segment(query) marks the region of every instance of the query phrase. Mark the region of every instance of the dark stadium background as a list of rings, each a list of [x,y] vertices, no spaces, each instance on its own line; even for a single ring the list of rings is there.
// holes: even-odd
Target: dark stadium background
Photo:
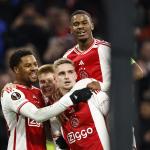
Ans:
[[[113,38],[113,33],[109,23],[113,23],[112,19],[106,17],[110,17],[111,6],[111,2],[109,7],[107,2],[102,1],[78,0],[10,0],[1,0],[0,3],[0,91],[6,83],[13,80],[12,72],[8,68],[8,58],[14,50],[23,48],[34,49],[39,59],[40,64],[52,63],[55,60],[63,55],[67,49],[71,48],[75,43],[73,37],[69,33],[69,16],[75,9],[83,9],[89,12],[93,17],[95,26],[94,35],[96,37],[113,43],[114,45],[113,50],[115,47],[116,42]],[[132,53],[128,51],[128,54],[136,60],[143,70],[143,78],[137,79],[132,81],[135,88],[133,91],[135,109],[134,114],[136,122],[136,128],[135,133],[139,150],[150,150],[150,0],[132,0],[134,10],[126,9],[129,6],[124,6],[125,15],[130,11],[132,12],[133,22],[133,29],[131,30],[125,29],[133,35],[133,43],[131,44],[132,39],[129,40],[129,49],[133,45]],[[1,110],[0,113],[0,150],[6,150],[8,133],[4,119]],[[117,53],[112,54],[120,58],[115,60],[113,64],[123,61],[120,59],[125,59],[128,57],[122,57],[125,53],[122,54],[116,50]],[[114,23],[118,26],[122,27],[124,22],[116,19]],[[124,41],[127,37],[120,38],[120,45],[126,43]],[[116,9],[119,8],[115,3]],[[125,32],[123,28],[121,32]],[[133,69],[133,73],[137,72]],[[121,35],[116,33],[116,36]],[[125,17],[120,13],[122,17]]]

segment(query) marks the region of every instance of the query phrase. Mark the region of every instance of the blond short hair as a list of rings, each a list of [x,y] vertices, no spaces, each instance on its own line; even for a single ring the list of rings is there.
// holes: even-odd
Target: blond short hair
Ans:
[[[56,62],[55,60],[53,65],[54,71],[59,65],[66,64],[70,64],[74,67],[75,67],[74,64],[74,62],[69,59],[65,58],[59,58],[61,59],[57,59]]]
[[[54,71],[53,64],[47,64],[40,66],[38,69],[38,75],[41,75],[43,73],[54,73]]]

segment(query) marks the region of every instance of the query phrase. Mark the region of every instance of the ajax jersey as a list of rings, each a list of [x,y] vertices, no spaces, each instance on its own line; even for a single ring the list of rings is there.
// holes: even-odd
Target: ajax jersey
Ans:
[[[44,107],[44,102],[42,96],[42,95],[39,89],[34,87],[30,88],[21,85],[17,85],[17,89],[8,89],[4,91],[3,92],[1,96],[1,100],[3,112],[7,123],[10,134],[8,144],[8,150],[46,150],[44,127],[42,123],[39,123],[32,119],[23,116],[19,113],[22,106],[29,102],[30,102],[39,108]],[[30,112],[30,108],[29,108],[29,114]]]
[[[62,125],[62,129],[63,135],[69,146],[71,150],[110,150],[109,136],[108,133],[105,122],[104,116],[106,116],[108,112],[109,106],[109,99],[107,94],[103,92],[99,92],[98,94],[93,94],[93,96],[87,101],[89,102],[82,102],[73,106],[69,107],[64,113],[67,119]],[[86,87],[86,85],[92,81],[93,79],[86,78],[81,80],[77,82],[71,91],[72,91]]]

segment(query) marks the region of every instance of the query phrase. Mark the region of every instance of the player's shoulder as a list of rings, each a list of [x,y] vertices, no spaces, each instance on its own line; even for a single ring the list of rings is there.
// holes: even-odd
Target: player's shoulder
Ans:
[[[75,45],[75,46],[66,51],[66,52],[63,57],[66,58],[67,58],[68,55],[75,51],[77,45]]]
[[[41,94],[41,92],[40,88],[33,86],[32,86],[31,90],[36,94]]]
[[[12,85],[14,84],[11,83],[6,83],[1,91],[0,95],[1,93],[0,97],[1,95],[1,99],[4,97],[6,97],[12,93],[15,89]]]
[[[96,39],[95,40],[95,45],[99,46],[102,45],[109,47],[111,47],[111,44],[108,42],[104,40]]]
[[[32,89],[36,91],[40,91],[39,92],[41,91],[40,88],[36,87],[37,86],[32,86]]]
[[[4,88],[1,92],[1,98],[2,102],[4,100],[17,100],[21,98],[25,98],[25,95],[24,94],[20,89],[12,87],[6,87],[8,88]]]

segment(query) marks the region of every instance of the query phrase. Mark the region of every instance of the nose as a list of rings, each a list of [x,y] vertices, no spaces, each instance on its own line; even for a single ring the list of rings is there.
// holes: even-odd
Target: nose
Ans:
[[[78,28],[82,28],[83,26],[83,24],[81,22],[78,26]]]
[[[34,65],[32,65],[31,68],[31,70],[38,70],[38,66]]]
[[[65,78],[69,79],[67,78],[69,78],[69,74],[67,73],[65,73]]]

